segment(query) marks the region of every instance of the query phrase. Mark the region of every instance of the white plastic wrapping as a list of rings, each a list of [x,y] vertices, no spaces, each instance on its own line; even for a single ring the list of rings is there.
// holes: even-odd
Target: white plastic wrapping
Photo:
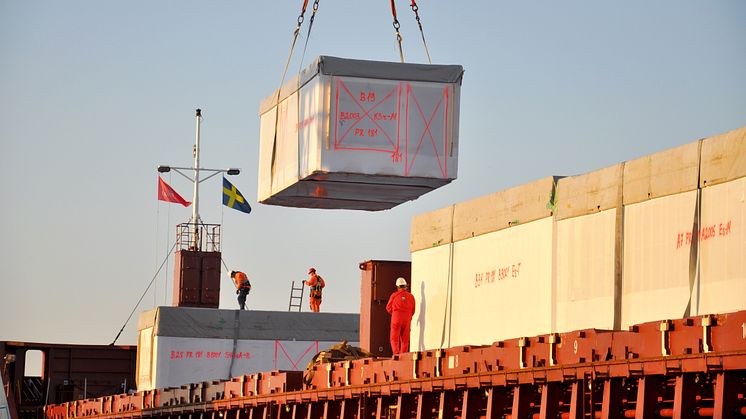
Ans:
[[[690,289],[690,277],[696,280],[696,254],[692,254],[691,238],[687,238],[687,233],[691,234],[694,220],[698,192],[696,190],[625,206],[622,314],[622,327],[625,328],[633,324],[664,319],[680,318],[685,316],[690,294],[695,288]],[[696,307],[693,307],[688,314],[696,314]],[[691,257],[695,260],[690,269]]]
[[[588,173],[561,179],[550,178],[487,195],[414,217],[410,242],[413,284],[425,283],[425,291],[414,296],[427,307],[417,315],[426,321],[425,328],[412,328],[412,341],[420,343],[419,349],[472,344],[488,344],[496,340],[588,328],[613,329],[656,320],[746,310],[746,176],[746,127],[724,134]],[[500,266],[509,274],[520,263],[519,280],[500,281]],[[544,218],[524,224],[519,222],[544,211],[551,212]],[[493,284],[493,270],[498,278]]]
[[[227,379],[234,376],[277,369],[292,370],[303,370],[313,355],[321,350],[345,340],[356,346],[359,341],[359,315],[347,313],[309,313],[245,310],[226,310],[178,307],[159,307],[141,314],[138,323],[138,349],[136,378],[138,390],[178,386],[186,384],[218,379]]]
[[[550,332],[551,316],[552,217],[547,217],[539,220],[464,240],[454,243],[453,313],[451,317],[451,345],[488,344],[498,340],[522,336],[530,336]]]
[[[450,341],[449,299],[450,295],[449,279],[451,268],[451,259],[452,245],[448,244],[422,250],[412,253],[412,268],[411,291],[415,298],[416,304],[416,310],[411,323],[410,338],[410,350],[422,351],[428,349],[451,346]]]
[[[377,210],[386,209],[418,197],[457,178],[459,100],[462,68],[458,66],[430,66],[337,59],[333,57],[321,57],[305,71],[263,102],[260,108],[260,154],[258,200],[266,204],[303,207]]]
[[[556,299],[555,330],[560,332],[588,328],[612,329],[614,325],[614,265],[616,208],[593,214],[556,221],[557,232],[555,261],[556,267]]]
[[[701,295],[699,306],[699,313],[722,313],[746,309],[746,228],[746,177],[702,189],[702,209],[701,226],[699,234]]]
[[[231,339],[184,338],[163,336],[154,336],[152,364],[142,364],[138,370],[138,390],[179,386],[190,383],[214,380],[223,380],[240,375],[273,370],[303,370],[317,352],[340,342],[260,340],[239,340],[235,342]],[[357,341],[349,344],[357,346]]]
[[[420,350],[471,344],[487,344],[502,339],[550,332],[551,314],[551,293],[552,217],[547,217],[539,220],[445,245],[412,252],[412,292],[418,305],[412,322],[411,337],[412,348]],[[519,295],[530,296],[530,301],[515,297]]]

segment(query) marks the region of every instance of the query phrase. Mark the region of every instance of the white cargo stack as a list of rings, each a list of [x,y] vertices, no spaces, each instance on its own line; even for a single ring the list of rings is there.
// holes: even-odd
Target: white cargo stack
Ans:
[[[699,241],[701,294],[698,313],[726,312],[746,309],[746,207],[746,127],[714,137],[702,140],[700,185],[702,197],[701,219],[699,225]]]
[[[746,127],[578,176],[544,179],[414,217],[410,245],[412,260],[412,291],[418,305],[411,331],[412,347],[419,350],[470,344],[488,344],[500,339],[589,328],[624,329],[633,324],[707,314],[727,313],[746,309],[746,166]]]
[[[172,307],[159,307],[141,314],[138,326],[139,331],[136,376],[138,391],[179,386],[186,384],[221,379],[257,372],[275,370],[303,370],[316,353],[344,340],[357,347],[359,339],[359,315],[339,313],[312,313],[224,310],[200,308]]]
[[[457,174],[460,90],[463,68],[457,65],[424,65],[355,60],[321,56],[311,65],[260,104],[260,152],[258,201],[265,204],[309,208],[383,210],[416,198],[455,179]]]
[[[678,147],[626,162],[624,176],[624,245],[622,311],[621,327],[626,328],[634,324],[666,318],[679,318],[697,313],[697,308],[688,305],[697,279],[697,255],[687,243],[686,232],[690,235],[696,220],[697,186],[699,171],[699,141]]]
[[[617,318],[618,306],[615,302],[615,287],[617,252],[617,215],[621,211],[622,165],[618,164],[594,172],[560,179],[558,183],[557,210],[554,218],[557,232],[554,256],[556,285],[555,310],[552,329],[566,331],[587,328],[612,329]]]
[[[532,183],[492,194],[416,217],[412,225],[412,290],[418,304],[411,332],[412,347],[418,350],[469,344],[488,344],[500,339],[546,333],[550,332],[552,291],[552,239],[553,235],[552,212],[556,178],[548,177]],[[531,303],[527,304],[520,296],[531,295]],[[484,327],[487,321],[491,327]]]

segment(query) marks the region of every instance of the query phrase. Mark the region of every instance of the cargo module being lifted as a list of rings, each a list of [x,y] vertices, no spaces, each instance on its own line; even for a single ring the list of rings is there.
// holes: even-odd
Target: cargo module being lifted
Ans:
[[[260,104],[260,149],[258,201],[265,204],[295,207],[334,209],[383,210],[414,199],[455,179],[457,174],[459,108],[460,88],[464,69],[459,65],[424,65],[357,60],[320,56],[307,68]]]

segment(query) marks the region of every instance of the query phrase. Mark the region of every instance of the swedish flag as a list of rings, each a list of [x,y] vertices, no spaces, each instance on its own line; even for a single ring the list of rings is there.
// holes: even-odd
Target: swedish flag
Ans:
[[[248,214],[252,210],[249,204],[239,190],[226,179],[223,176],[223,204],[229,207]]]

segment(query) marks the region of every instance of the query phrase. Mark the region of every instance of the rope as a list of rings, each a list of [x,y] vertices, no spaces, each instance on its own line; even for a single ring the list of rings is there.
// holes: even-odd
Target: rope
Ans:
[[[158,249],[159,245],[158,241],[159,237],[160,210],[160,200],[157,200],[156,207],[156,219],[155,240],[154,249],[156,261],[157,261],[159,252]],[[154,309],[157,305],[157,285],[154,291],[153,304]]]
[[[304,19],[304,15],[308,4],[308,0],[304,0],[301,12],[297,19],[297,25],[294,31],[293,38],[288,55],[281,80],[280,85],[280,90],[278,90],[278,94],[277,105],[279,105],[279,100],[281,89],[285,79],[289,66],[297,39],[299,33]]]
[[[390,1],[393,18],[393,26],[395,30],[396,36],[400,57],[400,61],[404,64],[404,57],[402,47],[402,38],[399,30],[400,28],[400,24],[397,18],[396,9],[394,0]]]
[[[429,64],[432,64],[424,33],[420,18],[418,12],[419,8],[415,0],[411,0],[411,8],[415,15],[416,20],[420,30],[421,36]]]
[[[313,12],[309,20],[309,24],[303,50],[299,64],[298,69],[299,74],[302,70],[302,67],[307,48],[310,38],[311,32],[315,18],[319,5],[319,0],[315,0],[312,8]]]
[[[289,66],[300,29],[304,20],[304,15],[307,8],[308,0],[304,0],[302,8],[297,20],[297,25],[295,30],[294,30],[292,42],[290,48],[277,93],[276,102],[276,106],[274,130],[274,136],[272,148],[272,152],[270,166],[270,180],[274,172],[276,153],[277,136],[280,108],[280,98],[284,82]]]
[[[167,300],[168,296],[168,279],[169,263],[167,260],[166,265],[164,284],[164,305],[168,304]],[[168,239],[170,232],[170,225],[171,227],[170,221],[171,207],[169,204],[167,207],[166,237],[165,244],[168,248]],[[172,172],[169,172],[169,184],[172,184]]]
[[[120,336],[137,308],[144,298],[150,288],[159,274],[161,270],[166,263],[171,253],[177,245],[175,241],[169,252],[166,256],[158,269],[145,290],[136,304],[133,308],[130,314],[122,327],[110,346],[114,345]]]

